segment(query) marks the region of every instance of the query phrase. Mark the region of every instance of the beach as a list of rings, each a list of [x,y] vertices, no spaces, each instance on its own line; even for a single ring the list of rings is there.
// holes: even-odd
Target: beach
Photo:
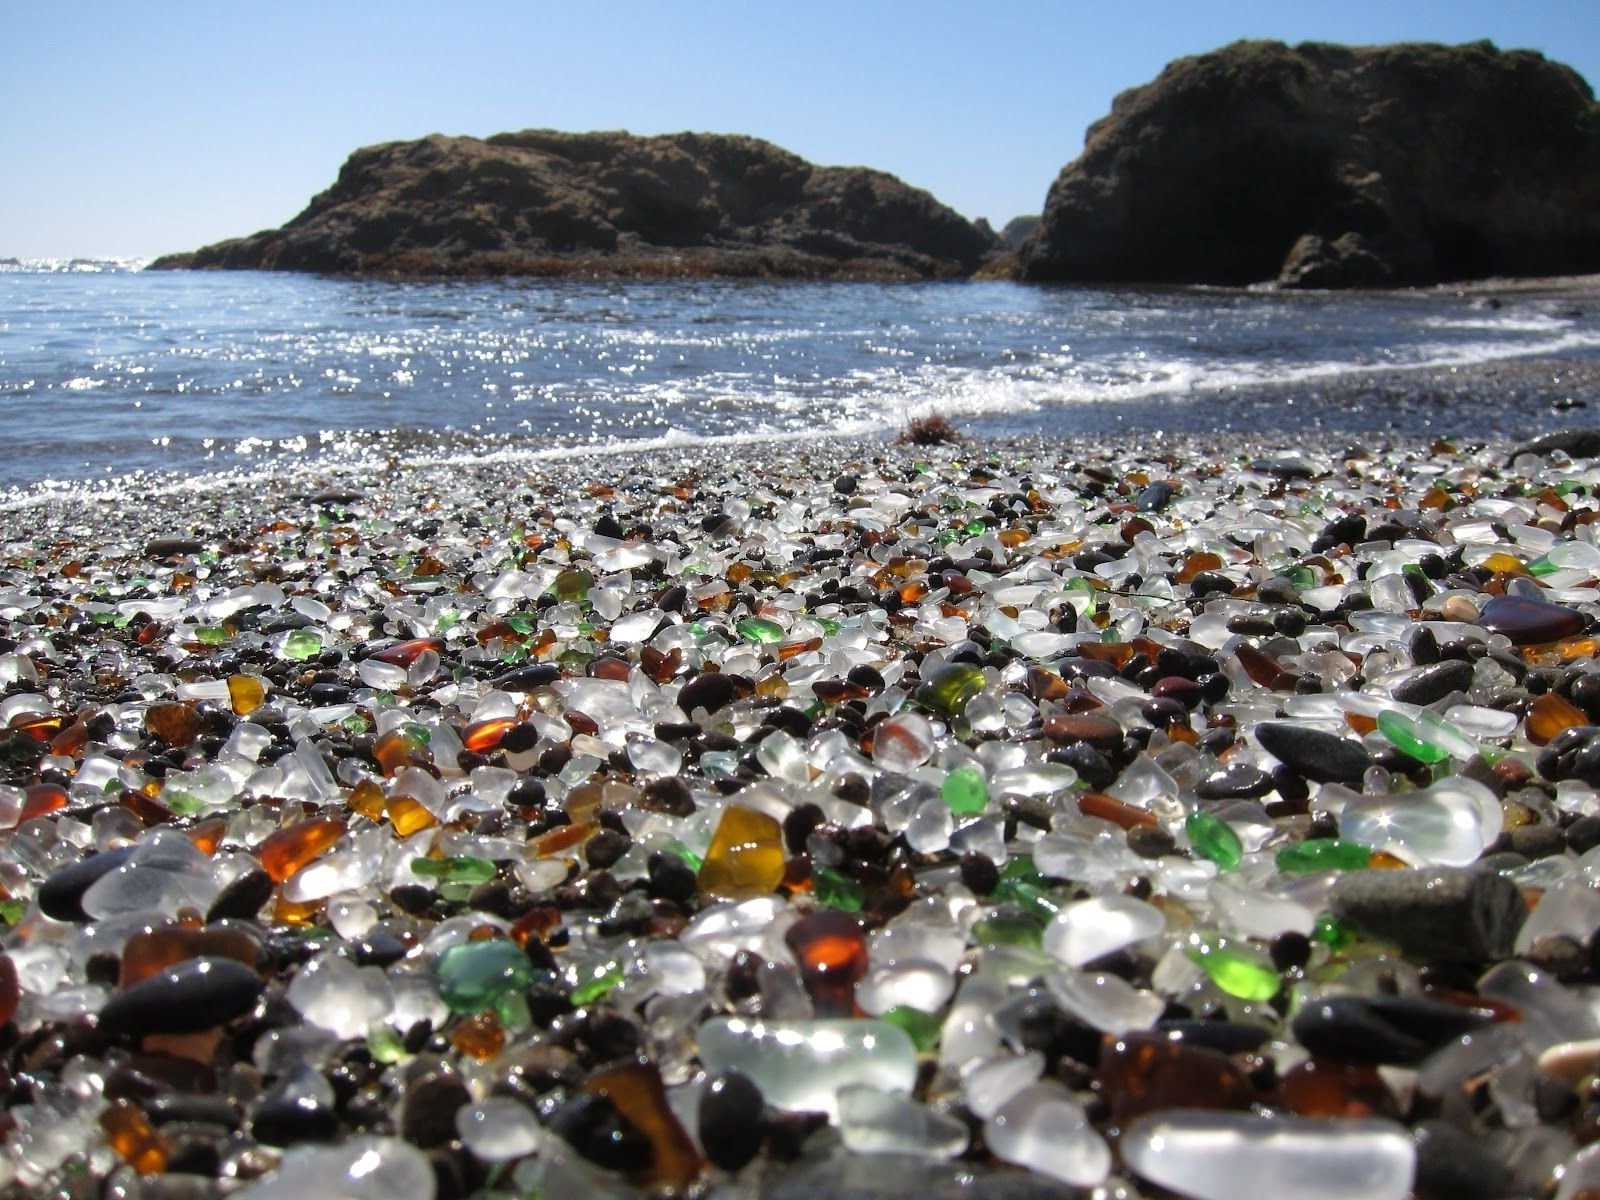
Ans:
[[[1545,410],[1580,425],[1600,377],[1590,360],[1544,357],[1451,371],[1388,373],[1227,397],[1256,430],[975,438],[925,446],[878,438],[471,459],[298,468],[25,495],[8,510],[0,637],[6,945],[7,1195],[111,1182],[150,1196],[279,1196],[339,1177],[358,1195],[592,1194],[1055,1196],[1103,1186],[1134,1196],[1226,1162],[1242,1195],[1307,1195],[1289,1163],[1318,1162],[1327,1195],[1493,1196],[1539,1191],[1562,1163],[1581,1173],[1600,1028],[1590,1004],[1600,675],[1593,670],[1599,465],[1575,449],[1517,455],[1511,439],[1276,427],[1295,406]]]

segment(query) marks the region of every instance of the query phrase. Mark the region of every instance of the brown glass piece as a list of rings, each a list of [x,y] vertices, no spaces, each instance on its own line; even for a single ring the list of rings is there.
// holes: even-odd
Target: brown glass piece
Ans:
[[[1249,1110],[1256,1093],[1241,1068],[1221,1053],[1167,1039],[1158,1033],[1130,1033],[1119,1036],[1106,1035],[1096,1076],[1098,1088],[1110,1110],[1112,1121],[1123,1128],[1137,1116],[1164,1108],[1195,1108],[1238,1111]]]
[[[657,1188],[686,1189],[698,1179],[704,1168],[704,1160],[669,1106],[658,1067],[646,1059],[602,1069],[592,1075],[583,1083],[583,1091],[607,1098],[620,1115],[647,1139],[652,1149],[651,1163],[642,1182]]]
[[[869,966],[867,946],[860,921],[848,913],[831,909],[817,909],[799,919],[785,932],[785,942],[796,958],[802,980],[818,1017],[849,1017],[861,1015],[855,1003],[855,986],[866,974]]]

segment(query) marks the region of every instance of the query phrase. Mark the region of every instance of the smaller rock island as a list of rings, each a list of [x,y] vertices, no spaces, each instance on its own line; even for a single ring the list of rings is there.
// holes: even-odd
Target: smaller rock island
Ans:
[[[465,276],[756,277],[898,279],[966,277],[1002,245],[995,233],[886,173],[866,168],[818,167],[770,143],[746,136],[686,133],[659,136],[531,130],[486,138],[435,136],[359,149],[348,158],[333,185],[284,226],[155,260],[153,268],[261,269],[392,276]]]

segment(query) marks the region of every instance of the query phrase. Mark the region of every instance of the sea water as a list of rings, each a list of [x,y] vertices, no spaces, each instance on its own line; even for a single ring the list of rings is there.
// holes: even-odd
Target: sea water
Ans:
[[[0,489],[96,486],[152,474],[274,470],[288,460],[571,453],[576,449],[882,433],[936,412],[973,434],[1328,430],[1511,435],[1552,426],[1547,397],[1536,411],[1508,411],[1484,397],[1443,407],[1426,393],[1373,403],[1358,382],[1393,368],[1417,373],[1548,354],[1600,358],[1600,310],[1570,292],[1464,294],[1449,289],[1367,294],[1295,294],[1217,289],[1095,289],[978,282],[892,285],[745,281],[621,282],[554,281],[390,282],[251,272],[146,272],[134,262],[0,262],[0,405],[5,433]]]

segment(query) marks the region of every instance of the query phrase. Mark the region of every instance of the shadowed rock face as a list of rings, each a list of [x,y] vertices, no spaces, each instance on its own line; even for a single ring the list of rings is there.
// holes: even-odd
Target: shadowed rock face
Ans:
[[[335,183],[285,226],[156,261],[156,267],[235,268],[428,275],[579,274],[691,276],[944,277],[969,275],[997,245],[996,236],[888,174],[867,169],[818,167],[757,138],[689,133],[655,137],[613,133],[575,134],[538,130],[480,138],[436,136],[360,149],[347,160]]]
[[[1083,154],[1063,170],[1050,191],[1042,224],[1020,251],[1023,279],[1240,284],[1276,279],[1288,286],[1408,285],[1472,278],[1600,271],[1600,110],[1587,83],[1571,69],[1527,51],[1502,52],[1486,42],[1455,47],[1415,44],[1357,48],[1242,41],[1215,52],[1173,62],[1154,81],[1117,96],[1110,114],[1089,129]]]

